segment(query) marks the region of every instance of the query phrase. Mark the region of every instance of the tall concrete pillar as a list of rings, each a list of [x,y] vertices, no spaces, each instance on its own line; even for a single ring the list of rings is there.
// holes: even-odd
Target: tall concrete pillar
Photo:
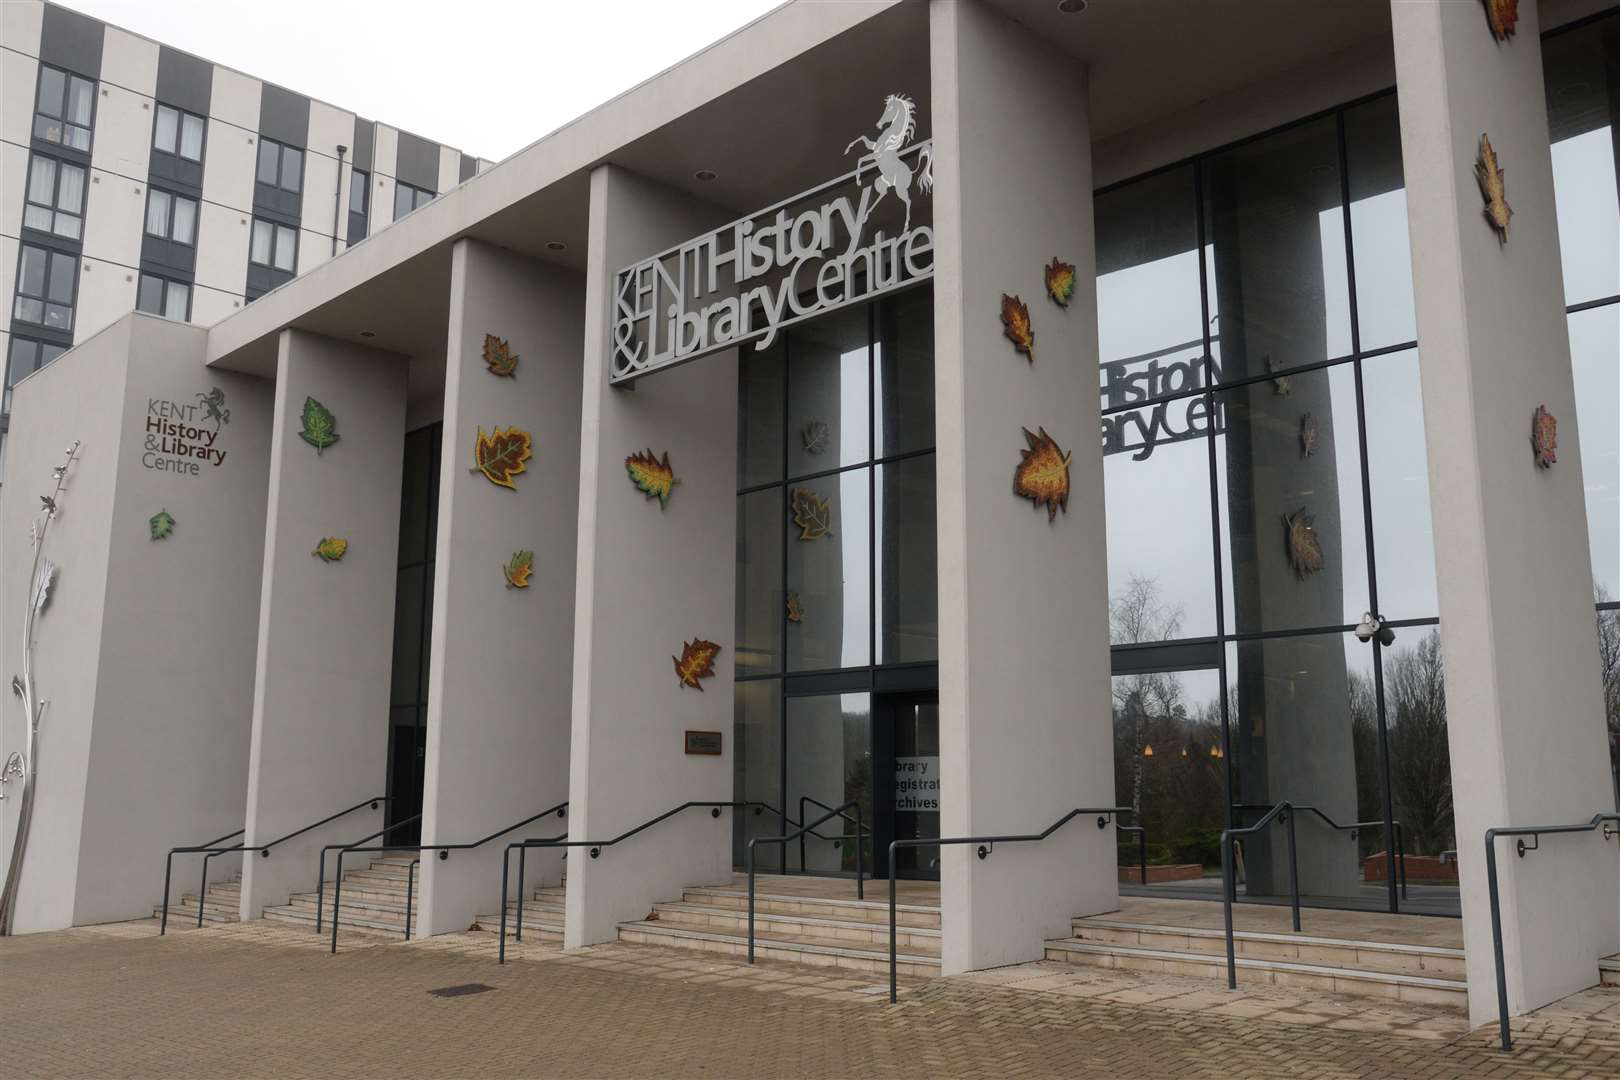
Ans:
[[[1095,273],[1087,74],[1082,67],[981,3],[935,0],[930,9],[937,258],[935,290],[938,492],[941,827],[943,835],[1038,832],[1071,808],[1114,803],[1102,457],[1098,414]],[[1039,844],[1003,845],[982,861],[966,846],[944,848],[942,867],[944,970],[949,973],[1039,958],[1044,940],[1068,933],[1069,919],[1117,907],[1115,836],[1088,815]],[[1010,490],[1026,430],[1041,427],[1070,455],[1068,508],[1052,519]],[[1018,294],[1029,305],[1036,341],[1032,364],[1001,335],[1001,294]],[[1068,309],[1045,298],[1042,266],[1054,256],[1076,265],[1077,283]]]
[[[1494,1016],[1496,1001],[1483,839],[1490,826],[1575,823],[1613,806],[1603,719],[1581,460],[1563,295],[1537,7],[1522,3],[1516,37],[1498,44],[1475,5],[1396,3],[1392,8],[1441,618],[1470,1008],[1476,1024]],[[1620,948],[1620,876],[1613,844],[1587,835],[1549,838],[1521,861],[1504,842],[1499,852],[1507,985],[1512,1011],[1526,1011],[1596,982],[1596,958]],[[1507,200],[1514,211],[1505,245],[1483,218],[1473,170],[1481,133],[1487,133],[1505,171]],[[1537,469],[1529,440],[1532,412],[1542,404],[1559,420],[1557,464]]]
[[[583,283],[578,276],[478,242],[462,239],[453,251],[428,708],[422,843],[474,841],[567,799],[575,589]],[[476,916],[498,910],[501,854],[510,840],[566,833],[566,820],[552,817],[476,849],[423,858],[421,928],[426,935],[466,929]],[[511,490],[495,485],[473,467],[476,434],[514,425],[531,434],[532,454]],[[507,343],[519,362],[511,378],[491,373],[483,355],[489,333]],[[537,852],[527,865],[533,884],[555,884],[563,877],[561,854]],[[534,553],[527,587],[511,586],[501,568],[519,551]]]
[[[737,350],[728,350],[637,380],[633,389],[609,387],[610,308],[615,271],[720,224],[729,216],[613,166],[601,166],[591,175],[590,248],[586,287],[569,822],[573,839],[610,839],[684,802],[731,800],[736,552]],[[682,886],[725,879],[731,867],[732,816],[694,808],[594,857],[583,847],[569,852],[565,945],[571,948],[612,939],[620,921],[643,918],[653,902],[678,897]],[[625,456],[648,449],[668,456],[679,483],[665,507],[641,494],[626,476]],[[696,636],[723,647],[701,691],[679,686],[670,658]],[[686,755],[682,747],[684,730],[722,732],[722,754]]]
[[[408,359],[295,330],[283,330],[279,343],[246,813],[246,844],[264,844],[371,796],[385,794],[389,699]],[[274,849],[270,856],[244,858],[241,917],[254,919],[266,905],[283,904],[290,892],[313,888],[320,846],[356,838],[381,827],[383,807],[362,810]],[[319,451],[301,436],[305,399],[314,398],[335,416],[338,441]],[[312,552],[325,537],[348,541],[341,561],[327,562]]]

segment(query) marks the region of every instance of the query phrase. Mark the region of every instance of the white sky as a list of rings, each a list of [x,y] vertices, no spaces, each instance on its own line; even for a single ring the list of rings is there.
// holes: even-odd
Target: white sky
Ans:
[[[64,5],[251,75],[482,157],[499,160],[778,6],[780,0],[450,0],[120,0],[66,0]]]

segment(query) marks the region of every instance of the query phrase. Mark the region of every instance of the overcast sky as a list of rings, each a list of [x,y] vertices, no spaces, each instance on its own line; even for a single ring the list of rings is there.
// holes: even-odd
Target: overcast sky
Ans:
[[[779,0],[537,0],[397,0],[381,4],[369,0],[206,0],[63,0],[64,5],[285,87],[476,155],[498,160],[737,29],[778,5]]]

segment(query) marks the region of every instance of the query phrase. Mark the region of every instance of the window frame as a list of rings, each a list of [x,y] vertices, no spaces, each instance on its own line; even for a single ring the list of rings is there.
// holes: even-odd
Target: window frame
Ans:
[[[189,248],[195,248],[200,217],[200,199],[164,188],[149,185],[146,212],[143,218],[143,235]],[[191,230],[191,240],[177,239],[174,235],[174,227],[178,206],[181,201],[192,203]],[[164,216],[164,232],[156,233],[151,230],[151,213],[152,201],[157,195],[169,199],[168,211]]]
[[[97,108],[97,80],[67,69],[40,62],[36,78],[36,90],[30,130],[30,140],[43,143],[87,156],[91,153]],[[75,80],[89,85],[90,116],[82,125],[68,116]],[[53,73],[62,77],[61,95],[55,106],[61,112],[54,114],[45,111],[42,96],[47,75]],[[41,120],[58,124],[64,135],[74,130],[83,130],[85,145],[79,146],[65,138],[53,138],[40,132]]]
[[[303,190],[304,168],[307,153],[305,148],[259,135],[259,143],[255,157],[255,183],[283,192],[301,196]],[[271,148],[276,156],[276,180],[265,180],[262,176],[266,148]],[[286,185],[289,156],[297,156],[296,186],[290,187]]]
[[[76,324],[76,311],[79,280],[78,253],[31,242],[18,244],[18,251],[11,319],[15,322],[38,328],[43,331],[65,335],[71,338]],[[29,250],[40,251],[45,257],[44,292],[38,295],[24,292],[23,264]],[[50,306],[67,307],[67,326],[54,326],[42,320],[38,321],[18,315],[18,305],[24,299],[36,301],[42,305],[42,311],[48,313]],[[50,283],[56,259],[68,259],[73,265],[71,280],[71,299],[66,303],[50,298]]]
[[[299,228],[265,217],[256,215],[252,219],[250,230],[249,265],[275,272],[296,275],[299,249]],[[270,241],[269,262],[260,261],[254,257],[254,235],[262,225],[271,230]],[[284,235],[290,235],[292,248],[290,268],[277,265],[276,255],[282,248],[280,241]]]
[[[208,126],[206,117],[175,106],[155,101],[154,123],[151,149],[155,152],[196,164],[202,164],[206,156],[207,130]],[[159,131],[158,119],[165,110],[176,114],[173,149],[166,148],[158,144]],[[197,157],[193,157],[184,153],[185,137],[185,126],[188,119],[197,121],[201,128],[201,133]]]
[[[400,220],[438,198],[439,193],[396,179],[394,193],[394,221]],[[412,204],[410,208],[401,213],[399,203],[401,192],[411,192]]]
[[[177,321],[190,322],[195,286],[193,282],[143,270],[139,274],[137,285],[136,310],[148,314]],[[148,280],[158,283],[161,310],[153,311],[141,306],[141,293]],[[176,316],[168,313],[171,291],[176,288],[186,289],[185,310],[183,316]]]
[[[24,182],[24,205],[23,227],[37,233],[72,242],[82,242],[83,236],[89,169],[81,164],[31,150]],[[51,185],[51,206],[39,203],[33,200],[33,171],[36,162],[48,162],[54,169]],[[60,205],[63,169],[76,169],[82,176],[78,209],[70,212]],[[27,224],[28,208],[42,208],[51,214],[52,228],[46,229]],[[58,231],[55,225],[60,214],[77,220],[78,229],[72,236]]]

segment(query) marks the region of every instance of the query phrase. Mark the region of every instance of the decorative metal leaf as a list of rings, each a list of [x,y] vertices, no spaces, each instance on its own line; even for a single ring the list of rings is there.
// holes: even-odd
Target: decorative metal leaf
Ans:
[[[1534,451],[1536,465],[1541,468],[1550,468],[1557,460],[1557,420],[1544,406],[1539,404],[1533,415],[1531,440]]]
[[[151,540],[161,540],[171,535],[176,524],[174,517],[165,509],[161,510],[149,519],[150,536]]]
[[[475,445],[476,468],[493,484],[516,491],[514,477],[526,471],[526,463],[532,456],[532,441],[529,433],[515,427],[504,429],[496,427],[488,436],[479,425]]]
[[[672,493],[673,486],[681,482],[674,477],[667,450],[660,460],[649,447],[644,453],[633,454],[625,459],[626,472],[635,487],[649,498],[658,498],[661,510],[666,506]]]
[[[831,535],[831,521],[830,500],[820,497],[813,491],[807,488],[794,488],[790,494],[790,504],[794,524],[800,528],[799,541],[812,541]]]
[[[1075,265],[1060,261],[1055,255],[1051,262],[1044,268],[1045,284],[1049,297],[1060,306],[1066,308],[1069,304],[1075,288]]]
[[[1291,379],[1287,376],[1278,373],[1283,369],[1269,354],[1264,357],[1264,361],[1267,372],[1273,375],[1272,380],[1275,396],[1287,396],[1291,394]]]
[[[1286,548],[1291,565],[1298,579],[1302,580],[1309,575],[1319,571],[1324,567],[1325,557],[1319,538],[1314,529],[1314,517],[1307,515],[1303,507],[1295,513],[1283,515]]]
[[[1309,458],[1314,454],[1318,446],[1319,434],[1318,427],[1313,414],[1307,411],[1301,416],[1299,438],[1302,458]]]
[[[508,588],[525,589],[529,587],[534,555],[533,550],[521,550],[513,553],[510,563],[504,565],[502,569]]]
[[[345,538],[328,537],[321,539],[312,552],[313,555],[328,563],[340,561],[346,554],[349,544]]]
[[[795,591],[789,591],[786,595],[786,617],[789,622],[798,624],[803,621],[804,614],[799,593]]]
[[[492,334],[486,334],[483,347],[483,357],[490,373],[499,377],[515,378],[515,373],[520,357],[510,349],[508,341],[499,338]]]
[[[318,455],[341,439],[338,433],[335,415],[320,402],[312,397],[306,397],[301,415],[302,429],[299,434],[301,439],[316,448]]]
[[[1050,522],[1054,520],[1060,508],[1066,513],[1066,504],[1070,489],[1070,464],[1072,452],[1066,454],[1043,428],[1039,428],[1037,434],[1021,429],[1029,448],[1020,451],[1021,463],[1014,469],[1013,490],[1016,495],[1032,500],[1038,510],[1044,503],[1048,511]]]
[[[703,688],[699,680],[715,675],[713,662],[721,650],[720,645],[701,638],[695,638],[690,642],[685,643],[680,657],[671,657],[681,687],[690,687],[701,692]]]
[[[49,559],[44,559],[39,574],[35,596],[35,611],[42,611],[48,606],[58,569],[57,565]]]
[[[1505,197],[1505,171],[1499,167],[1495,152],[1486,134],[1480,136],[1478,157],[1475,164],[1475,175],[1484,203],[1482,214],[1498,234],[1500,243],[1504,245],[1508,237],[1509,225],[1513,212]]]
[[[803,429],[801,434],[804,451],[812,455],[819,455],[824,452],[830,440],[830,426],[823,420],[812,420]]]
[[[1515,33],[1518,16],[1518,0],[1484,0],[1488,24],[1495,40],[1504,41]]]
[[[1004,334],[1014,345],[1016,350],[1026,355],[1031,364],[1034,360],[1034,336],[1027,305],[1016,295],[1003,294],[1001,298],[1001,310],[1000,315],[1004,330]]]

